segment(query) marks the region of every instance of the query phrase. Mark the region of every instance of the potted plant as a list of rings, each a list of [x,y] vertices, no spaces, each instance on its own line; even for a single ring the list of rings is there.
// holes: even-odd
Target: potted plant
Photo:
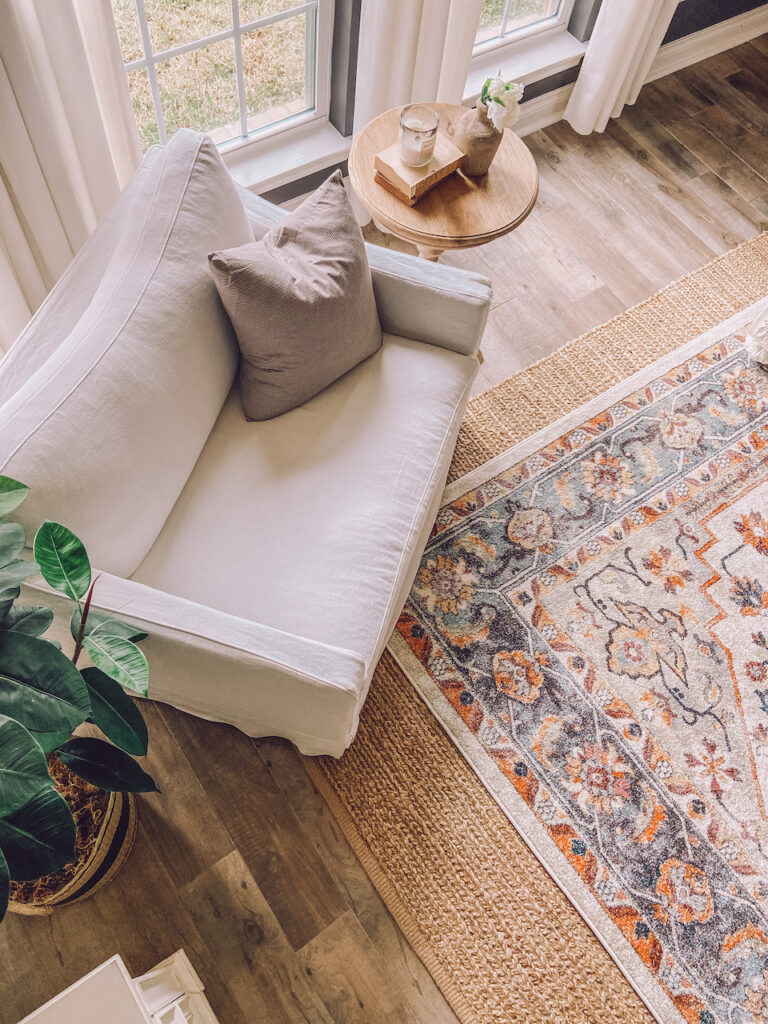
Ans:
[[[132,756],[147,754],[147,729],[140,712],[123,687],[146,697],[149,665],[137,644],[147,636],[129,625],[90,608],[95,584],[85,546],[67,527],[46,520],[35,534],[32,559],[22,558],[26,540],[24,527],[5,518],[25,500],[28,489],[17,481],[0,475],[0,921],[8,908],[24,913],[50,912],[51,907],[88,896],[112,878],[127,856],[135,834],[134,793],[156,791],[155,783]],[[38,573],[54,589],[74,602],[70,625],[74,650],[69,658],[56,640],[44,637],[54,619],[51,609],[17,603],[22,581]],[[89,654],[91,666],[77,668],[82,652]],[[79,728],[88,722],[88,736]]]
[[[487,172],[501,142],[504,128],[511,128],[517,122],[519,115],[519,103],[524,91],[522,84],[504,80],[500,69],[498,75],[485,79],[475,108],[468,110],[460,117],[456,127],[455,144],[466,154],[461,169],[464,174],[474,177],[483,175]]]

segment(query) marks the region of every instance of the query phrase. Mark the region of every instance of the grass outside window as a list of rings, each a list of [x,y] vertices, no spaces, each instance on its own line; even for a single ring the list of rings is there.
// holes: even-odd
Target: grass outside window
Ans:
[[[168,137],[182,127],[209,132],[217,143],[237,138],[241,133],[234,40],[229,38],[159,61],[156,65],[158,93]],[[242,34],[241,44],[246,124],[249,132],[313,108],[315,84],[308,82],[307,61],[309,18],[305,12]],[[143,0],[152,52],[157,54],[233,28],[231,0]],[[143,151],[160,140],[148,70],[141,66],[128,71],[129,88]],[[111,0],[124,63],[144,59],[145,55],[135,0]],[[239,0],[240,25],[296,8],[297,0]]]

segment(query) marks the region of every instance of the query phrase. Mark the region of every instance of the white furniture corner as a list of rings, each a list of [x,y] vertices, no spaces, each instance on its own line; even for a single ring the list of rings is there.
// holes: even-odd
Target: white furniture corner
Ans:
[[[132,979],[121,957],[115,955],[24,1019],[20,1024],[106,1024],[188,1024],[219,1024],[204,994],[204,987],[182,948],[142,976]]]

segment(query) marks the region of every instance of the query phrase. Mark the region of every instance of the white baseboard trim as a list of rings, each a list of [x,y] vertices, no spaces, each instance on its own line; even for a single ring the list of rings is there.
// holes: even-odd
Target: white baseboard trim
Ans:
[[[523,102],[520,106],[520,117],[514,129],[515,133],[522,137],[554,124],[562,119],[574,84],[568,84],[530,100]]]
[[[660,48],[650,68],[646,83],[653,81],[752,39],[768,31],[768,3],[760,7],[666,44]],[[522,137],[556,123],[563,118],[573,85],[567,85],[522,103],[520,108],[521,116],[515,128],[516,133]]]
[[[768,31],[768,3],[762,6],[666,44],[660,48],[650,68],[646,82],[650,82],[713,56],[756,37]]]

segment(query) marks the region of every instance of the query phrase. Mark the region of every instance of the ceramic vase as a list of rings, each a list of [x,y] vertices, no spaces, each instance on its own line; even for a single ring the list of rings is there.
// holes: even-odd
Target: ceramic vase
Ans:
[[[472,177],[481,176],[487,172],[501,142],[502,133],[496,129],[488,116],[487,105],[479,101],[475,108],[467,110],[458,120],[454,142],[465,153],[466,157],[461,169],[464,174]]]

